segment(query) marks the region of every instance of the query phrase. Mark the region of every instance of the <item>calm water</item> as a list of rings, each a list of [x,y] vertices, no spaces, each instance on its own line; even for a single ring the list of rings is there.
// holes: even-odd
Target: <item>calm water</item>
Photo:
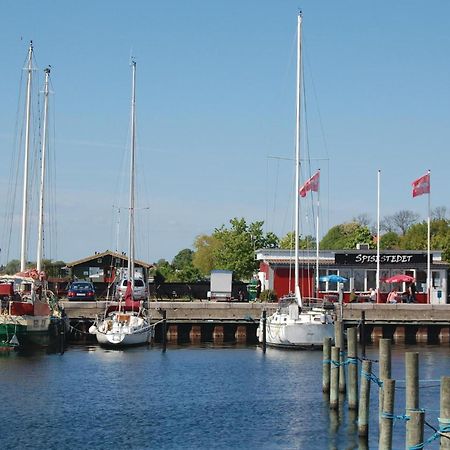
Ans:
[[[303,352],[268,349],[266,355],[257,347],[190,347],[170,348],[163,354],[158,347],[110,351],[95,347],[70,347],[64,355],[37,354],[25,356],[14,354],[0,357],[0,373],[2,406],[0,410],[1,449],[29,448],[36,449],[120,449],[182,449],[358,449],[354,418],[343,408],[340,414],[330,414],[321,392],[322,352]],[[406,349],[420,351],[421,379],[434,380],[450,373],[449,349],[423,345]],[[421,392],[421,406],[427,408],[427,420],[435,426],[439,405],[439,389],[436,382],[429,381]],[[398,380],[404,379],[404,347],[393,346],[393,376]],[[394,428],[394,449],[404,448],[404,422],[396,421]],[[404,406],[404,383],[398,383],[396,394],[396,414],[402,414]],[[369,448],[377,449],[377,416],[373,413]],[[372,383],[372,412],[377,410],[378,388]],[[368,349],[368,356],[377,357],[376,349]],[[425,448],[439,448],[435,442]],[[426,437],[434,433],[427,427]]]

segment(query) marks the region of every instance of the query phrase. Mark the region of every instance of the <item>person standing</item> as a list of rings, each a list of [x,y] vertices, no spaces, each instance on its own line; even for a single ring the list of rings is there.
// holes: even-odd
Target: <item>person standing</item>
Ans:
[[[262,284],[260,279],[258,276],[257,280],[256,291],[256,300],[260,300],[260,297],[262,288]]]

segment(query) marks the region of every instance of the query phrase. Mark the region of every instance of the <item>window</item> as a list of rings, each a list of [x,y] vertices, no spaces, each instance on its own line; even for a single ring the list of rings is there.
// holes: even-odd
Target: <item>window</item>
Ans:
[[[376,287],[376,277],[377,271],[375,270],[367,270],[366,273],[366,291],[368,291],[372,288],[375,289]]]
[[[438,288],[442,287],[441,281],[440,272],[436,271],[432,271],[432,285],[434,288]]]
[[[354,277],[354,290],[360,292],[365,290],[364,284],[365,280],[365,270],[361,269],[355,269],[353,273]]]
[[[421,292],[424,293],[426,292],[426,288],[427,276],[426,271],[418,270],[416,272],[416,282],[417,292]]]

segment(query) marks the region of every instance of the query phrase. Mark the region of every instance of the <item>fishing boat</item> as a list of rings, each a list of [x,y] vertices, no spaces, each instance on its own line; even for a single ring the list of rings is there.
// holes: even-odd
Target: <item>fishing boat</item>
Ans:
[[[277,347],[300,349],[307,348],[321,348],[325,337],[334,337],[333,313],[320,300],[304,302],[301,295],[299,283],[299,246],[300,180],[300,126],[302,71],[302,14],[299,12],[297,26],[297,103],[296,132],[295,183],[295,229],[294,233],[295,247],[294,292],[280,300],[278,309],[265,320],[261,319],[257,332],[258,339],[262,343],[265,335],[267,345]]]
[[[100,345],[110,347],[122,347],[146,344],[149,340],[153,329],[143,307],[143,302],[137,300],[134,293],[136,276],[135,271],[135,239],[134,235],[135,229],[134,217],[135,211],[135,134],[136,130],[135,121],[136,62],[132,61],[131,128],[130,182],[129,189],[129,222],[128,245],[128,260],[125,283],[121,279],[120,284],[126,284],[125,295],[119,297],[118,305],[110,306],[106,309],[104,316],[98,320],[90,327],[89,332],[95,335]]]
[[[47,277],[42,267],[43,247],[44,201],[46,170],[46,156],[48,144],[48,104],[50,68],[45,68],[44,102],[40,166],[39,206],[38,217],[36,268],[30,269],[26,267],[27,256],[28,227],[30,203],[30,135],[31,109],[32,99],[31,92],[33,68],[33,45],[30,41],[27,62],[26,117],[25,121],[23,194],[22,203],[21,249],[20,272],[14,275],[5,275],[0,277],[0,296],[1,300],[0,317],[0,345],[6,348],[27,347],[31,345],[45,346],[49,344],[50,337],[49,328],[53,321],[57,321],[61,319],[62,312],[59,307],[56,295],[48,290]]]

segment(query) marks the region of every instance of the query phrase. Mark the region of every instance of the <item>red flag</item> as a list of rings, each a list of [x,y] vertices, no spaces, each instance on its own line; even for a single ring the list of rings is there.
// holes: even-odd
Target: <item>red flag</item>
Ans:
[[[319,188],[319,183],[320,171],[318,171],[318,172],[305,182],[303,186],[299,189],[299,193],[301,197],[305,197],[306,196],[308,191],[311,191],[318,192]]]
[[[428,172],[427,174],[419,178],[412,182],[412,186],[413,188],[412,192],[413,198],[423,194],[429,194],[430,192],[430,175]]]
[[[127,285],[125,295],[125,302],[126,306],[128,306],[132,304],[133,297],[133,293],[132,282],[129,281],[131,280],[127,280]]]

